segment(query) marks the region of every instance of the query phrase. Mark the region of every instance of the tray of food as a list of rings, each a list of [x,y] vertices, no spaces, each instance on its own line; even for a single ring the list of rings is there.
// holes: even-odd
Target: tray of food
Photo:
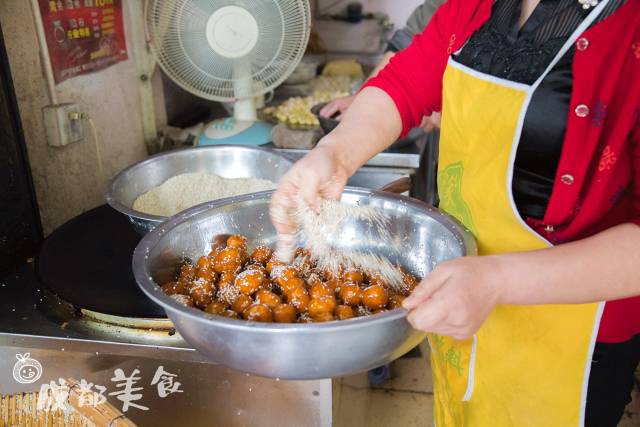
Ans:
[[[346,204],[373,207],[389,218],[386,235],[401,236],[392,242],[368,231],[371,225],[357,219],[346,221],[342,232],[332,236],[333,243],[339,250],[368,252],[391,262],[403,279],[404,287],[391,287],[376,271],[339,267],[331,271],[319,269],[301,238],[293,263],[284,264],[273,257],[276,233],[269,221],[269,203],[272,192],[258,193],[204,204],[177,215],[144,237],[136,249],[133,260],[134,275],[140,287],[149,297],[163,308],[185,340],[213,361],[238,370],[262,376],[286,379],[316,379],[340,376],[370,369],[385,364],[407,352],[424,338],[424,334],[412,329],[406,319],[406,311],[400,308],[401,301],[434,266],[445,260],[476,253],[475,243],[471,235],[453,218],[419,201],[388,193],[347,187],[341,201]]]
[[[147,233],[169,217],[198,204],[214,200],[267,190],[275,188],[276,184],[292,165],[292,161],[272,150],[256,147],[221,145],[171,151],[153,156],[129,167],[119,173],[110,181],[105,197],[109,205],[118,211],[128,216],[133,227],[141,234]]]

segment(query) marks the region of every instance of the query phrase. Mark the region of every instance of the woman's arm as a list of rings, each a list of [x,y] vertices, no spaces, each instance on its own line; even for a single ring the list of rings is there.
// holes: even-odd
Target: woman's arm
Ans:
[[[410,310],[409,321],[418,329],[450,336],[460,339],[467,338],[476,332],[496,305],[576,304],[620,299],[640,295],[640,227],[634,224],[623,224],[582,240],[543,250],[478,257],[461,258],[441,264],[429,275],[405,302],[404,307]]]

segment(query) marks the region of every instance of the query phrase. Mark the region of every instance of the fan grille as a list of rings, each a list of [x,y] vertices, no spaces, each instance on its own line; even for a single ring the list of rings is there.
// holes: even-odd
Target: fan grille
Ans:
[[[310,8],[307,0],[151,0],[148,5],[146,17],[151,46],[159,64],[166,74],[185,90],[203,98],[218,101],[231,101],[265,94],[282,83],[293,71],[301,59],[308,43],[310,31]],[[209,17],[217,10],[226,6],[238,6],[247,10],[257,21],[259,34],[255,47],[243,58],[233,59],[222,56],[212,49],[207,40],[206,29]],[[250,85],[237,85],[237,70],[241,67],[248,69],[252,80]]]

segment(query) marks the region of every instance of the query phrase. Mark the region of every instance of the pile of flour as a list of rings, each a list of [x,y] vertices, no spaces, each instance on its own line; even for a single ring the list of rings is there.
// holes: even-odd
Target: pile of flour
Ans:
[[[138,197],[132,207],[136,211],[159,216],[172,216],[184,210],[199,204],[223,198],[274,189],[276,184],[267,180],[251,178],[229,179],[212,174],[202,173],[189,173],[176,176],[168,180],[161,185]]]

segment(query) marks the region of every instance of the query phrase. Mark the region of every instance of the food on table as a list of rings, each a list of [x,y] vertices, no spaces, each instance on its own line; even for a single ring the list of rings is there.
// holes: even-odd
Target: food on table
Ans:
[[[174,278],[161,286],[163,291],[181,304],[198,308],[209,314],[259,322],[296,323],[322,322],[348,319],[375,314],[400,307],[404,298],[410,294],[418,283],[418,279],[400,267],[396,267],[403,276],[405,286],[400,292],[388,286],[379,274],[341,266],[335,271],[321,271],[310,261],[311,255],[306,249],[298,248],[295,252],[296,256],[292,263],[287,265],[275,259],[273,250],[260,245],[249,252],[247,239],[243,236],[233,235],[228,238],[225,244],[213,247],[207,256],[200,257],[195,264],[186,262],[181,265]]]
[[[253,178],[227,179],[214,174],[200,173],[186,173],[171,178],[159,186],[138,197],[134,202],[132,208],[136,211],[159,216],[172,216],[184,210],[202,203],[229,197],[274,189],[277,185],[271,181]]]
[[[306,127],[311,128],[320,126],[318,118],[311,112],[311,108],[318,104],[329,102],[333,99],[341,97],[348,96],[349,92],[339,91],[333,91],[319,90],[314,92],[311,96],[301,97],[292,97],[275,107],[268,107],[263,110],[264,114],[275,118],[281,123],[294,127]]]

